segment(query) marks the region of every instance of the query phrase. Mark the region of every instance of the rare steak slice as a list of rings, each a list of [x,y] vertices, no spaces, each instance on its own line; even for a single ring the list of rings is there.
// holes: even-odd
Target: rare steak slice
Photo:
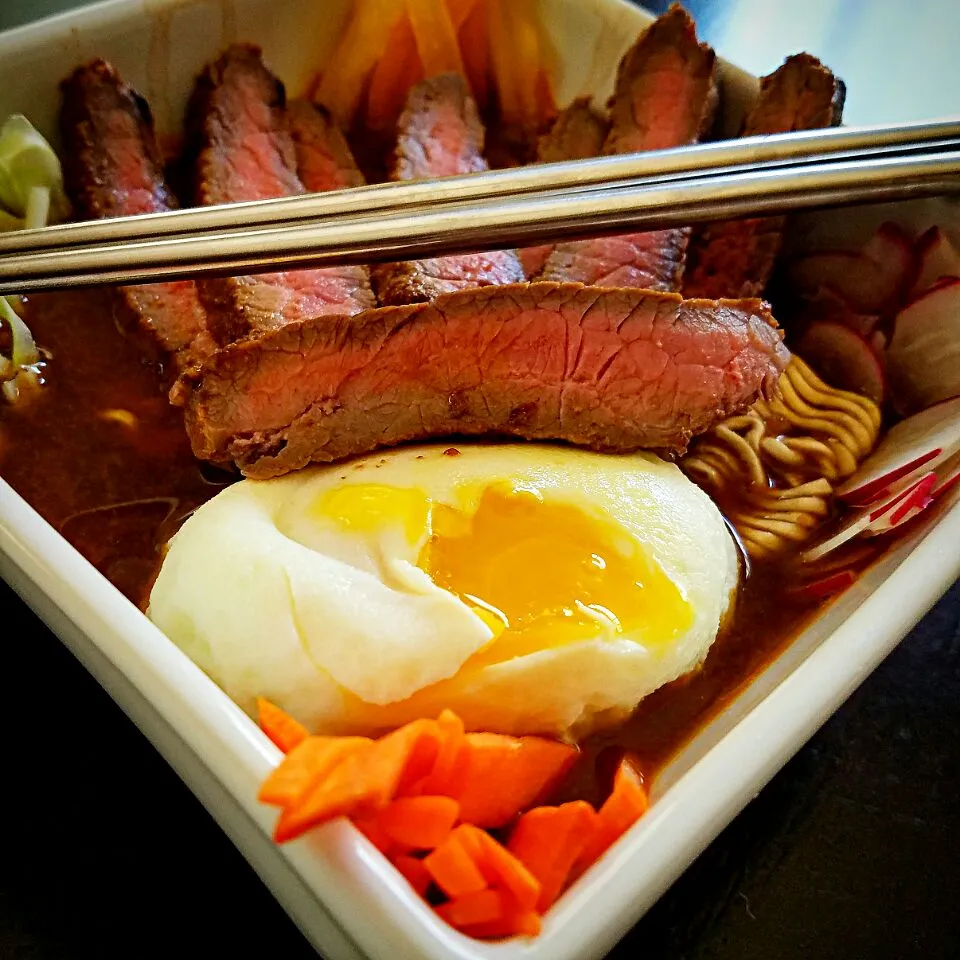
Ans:
[[[610,103],[611,126],[604,145],[604,154],[622,154],[676,147],[697,142],[712,125],[717,103],[715,52],[708,46],[697,42],[694,23],[687,13],[675,5],[644,32],[620,62],[614,95]],[[573,280],[593,285],[642,287],[657,290],[677,290],[680,284],[690,229],[675,228],[666,230],[593,239],[558,244],[544,266],[541,279],[554,281]]]
[[[147,103],[125,83],[113,66],[101,59],[77,68],[62,84],[63,99],[60,120],[63,148],[61,152],[66,185],[76,212],[82,217],[92,219],[160,212],[176,208],[176,200],[164,179],[162,160]],[[206,316],[192,280],[117,287],[114,301],[123,326],[143,334],[151,350],[158,351],[162,359],[170,358],[176,373],[202,358],[213,346],[206,332]]]
[[[415,85],[411,90],[399,122],[399,133],[391,176],[392,180],[415,180],[484,171],[489,168],[483,156],[484,132],[474,101],[463,78],[457,74],[442,74]],[[492,251],[478,254],[437,258],[382,265],[373,269],[374,287],[382,304],[402,304],[427,301],[441,294],[473,287],[513,283],[525,279],[516,251]]]
[[[789,356],[767,306],[762,300],[722,301],[682,300],[678,295],[641,290],[588,288],[578,284],[533,283],[457,291],[423,304],[381,308],[350,317],[327,317],[290,324],[264,337],[222,349],[195,375],[185,416],[195,455],[204,459],[235,462],[248,477],[269,478],[314,462],[334,461],[398,443],[450,435],[503,435],[538,440],[562,440],[603,451],[622,452],[643,448],[684,451],[690,438],[773,388]]]
[[[285,108],[283,84],[263,65],[259,47],[236,43],[205,69],[198,80],[189,106],[187,121],[188,148],[193,164],[195,202],[201,206],[303,194],[305,188],[297,173],[297,156]],[[371,307],[374,302],[365,271],[354,268],[323,268],[242,277],[201,279],[197,285],[210,314],[210,328],[220,345],[269,331],[295,320],[331,313],[344,316]]]
[[[558,115],[551,128],[537,143],[537,161],[541,163],[559,162],[592,158],[601,155],[609,127],[607,119],[594,108],[590,96],[578,97]],[[522,248],[518,251],[525,274],[531,279],[541,272],[547,259],[554,248],[553,244]]]
[[[781,246],[785,217],[747,219],[710,224],[694,230],[683,288],[685,296],[706,297],[737,297],[761,295],[765,289]],[[844,93],[843,83],[816,58],[806,53],[790,57],[776,72],[762,79],[757,101],[745,119],[741,135],[745,136],[780,133],[831,126],[840,123]]]
[[[291,135],[293,139],[298,174],[305,189],[310,192],[322,192],[362,186],[366,182],[358,167],[345,137],[325,108],[305,100],[297,100],[289,103],[287,110]]]

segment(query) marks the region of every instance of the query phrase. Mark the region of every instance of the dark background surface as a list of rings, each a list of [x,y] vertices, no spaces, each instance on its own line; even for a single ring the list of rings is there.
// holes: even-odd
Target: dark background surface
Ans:
[[[613,953],[613,957],[786,960],[805,958],[958,958],[960,949],[960,586],[956,586],[882,666],[697,861]],[[6,745],[0,793],[0,960],[117,960],[232,956],[303,960],[316,956],[245,862],[152,747],[58,641],[0,583],[0,630]],[[756,73],[769,72],[787,54],[805,48],[828,61],[848,81],[848,122],[881,122],[955,113],[960,109],[960,13],[956,0],[926,0],[906,6],[882,0],[703,0],[689,3],[704,36],[719,52]],[[80,3],[62,0],[0,0],[0,27]]]

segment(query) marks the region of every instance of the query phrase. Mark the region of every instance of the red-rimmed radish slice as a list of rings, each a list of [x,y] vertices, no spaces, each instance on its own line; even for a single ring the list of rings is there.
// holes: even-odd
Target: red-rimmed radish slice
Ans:
[[[960,450],[960,398],[954,398],[935,405],[896,424],[852,477],[837,489],[837,495],[846,502],[855,505],[864,505],[894,493],[896,485],[912,479],[922,471],[929,471]]]
[[[960,276],[960,253],[940,227],[934,225],[919,237],[915,245],[915,250],[918,261],[918,275],[912,291],[914,296],[926,290],[943,277],[952,276]]]
[[[811,321],[826,320],[837,322],[856,331],[863,336],[869,338],[875,331],[880,321],[880,315],[859,312],[857,308],[841,294],[828,285],[818,289],[814,296],[805,301],[804,317]]]
[[[800,558],[806,563],[813,563],[860,535],[870,536],[885,533],[909,521],[929,506],[933,499],[932,492],[937,482],[937,474],[929,470],[896,495],[871,504],[850,515],[831,536],[803,552]]]
[[[947,494],[960,480],[960,452],[949,459],[944,461],[936,468],[937,482],[930,494],[934,499],[938,499]]]
[[[862,394],[882,405],[886,390],[884,373],[880,358],[865,338],[855,331],[840,323],[832,321],[817,321],[810,326],[796,345],[796,352],[805,360],[832,386]]]
[[[913,245],[906,233],[896,225],[888,222],[881,225],[860,252],[841,250],[820,251],[797,258],[789,268],[789,278],[805,298],[816,298],[824,288],[830,288],[855,308],[855,313],[866,314],[893,313],[915,280],[918,267]]]
[[[869,536],[882,534],[898,527],[912,519],[928,507],[933,501],[932,493],[937,483],[937,474],[930,470],[910,486],[881,507],[871,511],[871,521],[864,533]]]
[[[809,599],[820,599],[837,594],[846,589],[856,581],[857,577],[854,571],[846,569],[801,585],[790,591],[796,595]]]
[[[960,395],[960,279],[936,285],[906,306],[895,318],[892,337],[886,352],[887,368],[894,405],[902,413],[910,413],[930,406],[942,400]]]

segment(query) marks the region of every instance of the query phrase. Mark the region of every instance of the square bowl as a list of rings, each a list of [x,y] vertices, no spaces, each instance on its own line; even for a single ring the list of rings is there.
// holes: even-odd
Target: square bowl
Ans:
[[[281,756],[250,719],[15,492],[0,480],[0,573],[60,637],[146,734],[231,838],[310,941],[329,959],[372,958],[583,960],[602,957],[699,853],[869,673],[960,574],[960,505],[947,500],[816,618],[671,760],[654,782],[651,809],[547,914],[541,936],[531,941],[483,943],[462,936],[443,924],[376,850],[347,823],[334,823],[282,848],[270,841],[273,814],[255,800],[259,784]],[[0,108],[25,113],[55,140],[58,83],[78,62],[104,56],[150,101],[160,134],[178,132],[186,99],[199,68],[229,42],[254,38],[292,93],[302,92],[329,55],[349,8],[349,0],[232,0],[113,0],[0,35]],[[540,13],[556,53],[555,93],[560,104],[584,92],[603,100],[612,88],[617,62],[651,17],[622,0],[539,0]],[[724,130],[734,132],[756,89],[756,80],[724,63]],[[899,220],[957,220],[947,203],[893,207]],[[864,231],[892,208],[858,211]],[[830,218],[813,219],[828,231]]]

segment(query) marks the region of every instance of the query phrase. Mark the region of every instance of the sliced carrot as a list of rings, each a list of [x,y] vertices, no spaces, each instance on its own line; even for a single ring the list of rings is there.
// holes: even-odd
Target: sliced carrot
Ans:
[[[464,847],[458,835],[459,828],[423,860],[424,865],[439,888],[451,898],[462,896],[485,889],[489,885],[474,860]]]
[[[406,15],[396,22],[390,32],[387,43],[387,53],[378,61],[371,76],[367,98],[367,123],[370,128],[381,133],[392,132],[402,111],[409,91],[424,75],[412,26]]]
[[[505,825],[525,810],[539,802],[563,777],[577,758],[577,748],[559,742],[536,737],[519,738],[489,733],[471,733],[465,735],[467,755],[460,785],[451,793],[461,804],[461,821],[492,829]]]
[[[612,792],[599,810],[596,827],[576,865],[577,872],[581,872],[598,860],[601,855],[646,812],[649,802],[642,776],[628,759],[624,758],[620,763],[615,774]]]
[[[460,772],[466,760],[464,725],[461,719],[450,710],[444,710],[436,720],[440,737],[438,753],[432,769],[423,779],[415,783],[408,792],[411,795],[427,795],[450,796],[456,788],[456,784],[460,779]]]
[[[258,795],[259,802],[286,807],[291,806],[299,802],[317,782],[329,775],[342,760],[364,744],[372,747],[373,741],[366,738],[352,737],[318,737],[310,736],[287,754],[262,785]]]
[[[433,849],[440,845],[451,832],[459,816],[459,804],[451,798],[441,796],[397,797],[378,814],[378,825],[385,835],[395,842],[412,849]]]
[[[488,0],[478,0],[462,22],[458,30],[458,39],[464,62],[464,69],[474,97],[481,110],[485,109],[489,101],[490,89],[490,60]]]
[[[257,697],[257,701],[259,726],[272,742],[284,753],[288,753],[310,736],[308,729],[276,705],[264,698]]]
[[[485,831],[469,823],[461,823],[451,836],[457,837],[473,860],[489,885],[504,890],[509,893],[521,911],[534,910],[542,888],[539,882],[521,861]]]
[[[541,891],[536,906],[538,912],[543,913],[556,901],[565,886],[574,864],[580,856],[597,827],[598,815],[591,805],[583,801],[575,801],[556,806],[546,806],[534,808],[521,816],[510,837],[507,849],[525,865],[541,884]]]
[[[389,858],[406,851],[408,849],[400,845],[385,832],[380,823],[380,811],[376,811],[363,815],[355,815],[351,819],[355,827],[382,853]]]
[[[404,12],[404,6],[396,0],[355,0],[349,20],[323,73],[314,99],[326,106],[341,127],[349,128],[355,118],[368,77],[376,65],[387,53],[387,40],[394,25]]]
[[[422,860],[405,854],[400,854],[393,857],[392,862],[396,868],[420,896],[425,896],[432,882],[432,878],[430,873]]]
[[[540,915],[534,911],[521,911],[514,908],[509,910],[500,920],[466,926],[462,928],[462,932],[470,936],[483,939],[498,939],[518,935],[535,936],[540,933],[541,925]]]
[[[441,731],[437,721],[426,719],[413,721],[383,737],[377,742],[377,749],[371,759],[373,765],[379,766],[376,775],[383,778],[384,793],[382,799],[383,804],[406,791],[414,783],[421,781],[435,765],[441,744]]]
[[[451,20],[455,28],[459,28],[463,23],[471,14],[481,0],[446,0],[447,9]]]
[[[504,920],[507,910],[507,904],[504,895],[498,890],[486,889],[454,898],[436,908],[437,913],[452,926],[459,929],[479,924],[486,924]]]
[[[426,78],[449,72],[464,73],[464,67],[461,57],[455,28],[446,5],[436,0],[406,0],[407,14],[412,25],[418,51]]]

